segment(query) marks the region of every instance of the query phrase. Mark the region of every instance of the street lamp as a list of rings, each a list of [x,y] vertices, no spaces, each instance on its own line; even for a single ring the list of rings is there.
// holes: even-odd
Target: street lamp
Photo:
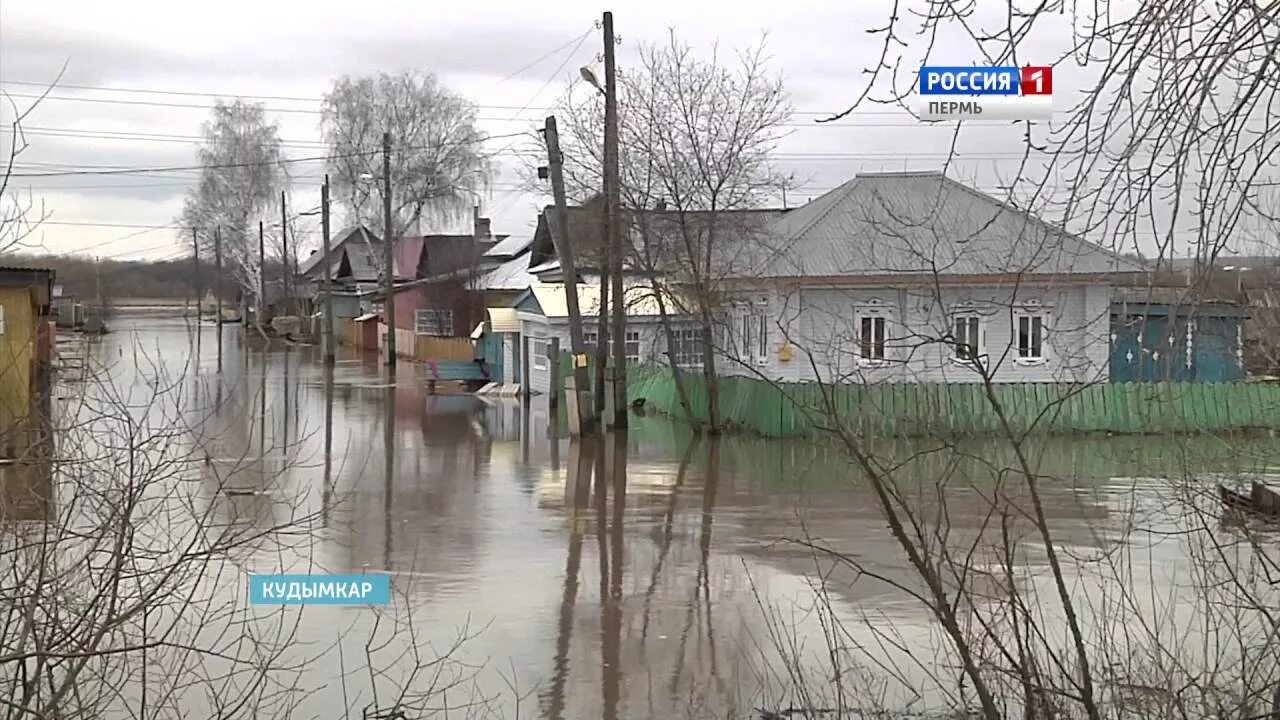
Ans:
[[[587,66],[582,66],[580,69],[580,73],[583,79],[598,91],[602,95],[607,96],[607,92],[600,82],[592,69]]]
[[[1237,275],[1237,292],[1238,294],[1242,292],[1242,277],[1244,272],[1250,270],[1250,268],[1243,266],[1227,265],[1222,267],[1222,270],[1229,272],[1235,272]]]

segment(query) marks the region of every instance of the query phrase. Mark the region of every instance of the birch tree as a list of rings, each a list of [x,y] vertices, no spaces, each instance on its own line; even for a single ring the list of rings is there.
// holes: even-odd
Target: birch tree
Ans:
[[[329,150],[329,169],[335,202],[344,206],[350,220],[382,234],[384,225],[383,134],[391,133],[390,176],[393,225],[392,234],[398,237],[417,227],[421,220],[454,220],[469,211],[478,192],[486,186],[490,171],[488,159],[482,149],[483,135],[476,126],[476,108],[472,103],[441,84],[434,74],[409,71],[398,74],[338,78],[323,100],[321,129]],[[382,264],[381,253],[374,253],[377,263]]]
[[[180,224],[195,230],[194,251],[203,257],[213,258],[216,233],[221,237],[223,264],[243,292],[257,296],[263,274],[258,257],[257,221],[272,218],[272,210],[278,211],[278,196],[287,179],[277,124],[269,119],[262,105],[238,100],[227,102],[218,100],[202,129],[204,140],[198,154],[201,169],[200,178],[185,198]]]

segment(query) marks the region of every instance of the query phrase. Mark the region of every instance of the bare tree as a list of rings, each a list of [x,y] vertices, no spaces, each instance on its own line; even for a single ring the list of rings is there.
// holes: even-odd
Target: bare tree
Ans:
[[[1039,436],[1063,420],[1070,427],[1072,398],[1107,378],[1075,367],[1044,387],[1034,408],[1018,407],[1001,371],[1027,349],[1017,326],[981,353],[962,325],[943,320],[883,334],[878,323],[827,334],[827,347],[806,346],[820,390],[818,399],[797,402],[821,434],[835,439],[851,463],[850,474],[887,525],[893,560],[810,538],[796,539],[813,549],[820,594],[838,594],[837,569],[921,604],[934,623],[915,643],[903,641],[903,626],[877,618],[833,621],[831,668],[810,690],[841,709],[856,707],[856,694],[841,685],[841,669],[870,661],[917,696],[965,716],[1043,718],[1274,717],[1280,650],[1275,613],[1275,557],[1255,527],[1222,508],[1211,478],[1187,456],[1136,468],[1132,475],[1159,477],[1130,496],[1071,523],[1054,518],[1052,508],[1088,506],[1071,473],[1052,473],[1041,461]],[[1027,3],[999,6],[968,2],[903,0],[870,27],[881,49],[844,116],[890,104],[909,111],[915,67],[965,51],[992,65],[1051,64],[1087,79],[1086,89],[1053,125],[1019,124],[1007,136],[1024,154],[992,180],[1006,209],[1025,208],[1044,218],[1006,227],[1003,258],[981,249],[990,235],[978,213],[970,213],[968,230],[951,222],[941,198],[905,208],[890,191],[874,197],[839,232],[850,240],[852,264],[902,278],[881,289],[948,318],[958,307],[947,283],[959,262],[999,280],[1004,290],[985,312],[1006,328],[1027,288],[1059,292],[1044,270],[1045,259],[1066,254],[1069,229],[1117,255],[1112,271],[1126,272],[1120,252],[1156,259],[1153,268],[1185,253],[1199,264],[1170,305],[1196,308],[1204,293],[1203,276],[1222,251],[1264,246],[1274,222],[1273,159],[1279,147],[1275,50],[1280,43],[1277,9],[1261,4]],[[927,429],[911,431],[925,438],[896,446],[872,437],[882,430],[865,422],[877,384],[922,382],[905,359],[945,348],[950,360],[973,375],[945,377],[936,391],[952,394],[959,383],[975,389],[975,409],[991,420],[988,443],[961,441]],[[1110,297],[1105,305],[1073,319],[1056,317],[1053,331],[1084,340],[1086,328],[1104,328],[1079,348],[1107,359]],[[1174,547],[1142,570],[1139,560],[1160,542]],[[1155,272],[1133,281],[1152,298],[1160,288]],[[831,294],[845,309],[822,318],[834,325],[847,313],[849,295]],[[952,131],[952,151],[963,148],[967,129],[963,122]],[[1165,328],[1157,338],[1180,350],[1178,332]],[[1242,459],[1228,474],[1256,478]],[[1208,442],[1236,448],[1241,440],[1226,437]],[[1129,282],[1116,273],[1104,291]],[[1064,39],[1060,47],[1034,39],[1049,36]],[[895,649],[896,663],[874,648]]]
[[[391,169],[392,216],[397,237],[418,226],[420,220],[454,219],[468,211],[489,177],[489,162],[481,147],[484,137],[476,126],[476,107],[441,84],[434,74],[408,71],[394,75],[385,73],[369,77],[343,77],[336,80],[323,102],[321,126],[330,154],[329,165],[335,202],[344,205],[352,221],[373,229],[383,227],[382,134],[392,134]],[[373,254],[381,268],[381,254]]]
[[[792,110],[779,77],[768,71],[763,43],[737,55],[735,64],[722,63],[717,48],[704,60],[672,32],[666,44],[641,46],[639,66],[623,73],[619,89],[620,165],[623,214],[631,240],[626,263],[643,276],[660,307],[669,367],[674,372],[687,418],[694,418],[681,378],[682,366],[690,358],[688,335],[680,332],[676,316],[693,318],[702,373],[707,386],[707,408],[711,432],[721,429],[715,347],[726,319],[722,280],[771,252],[759,209],[772,202],[787,178],[770,159]],[[598,97],[579,98],[571,92],[564,101],[566,118],[565,147],[570,193],[581,201],[592,196],[601,185],[603,111]]]
[[[14,193],[14,166],[20,156],[30,147],[21,125],[54,87],[63,72],[59,72],[58,78],[23,107],[7,92],[0,91],[0,103],[7,105],[12,117],[8,124],[9,140],[6,156],[0,169],[0,253],[14,252],[29,247],[26,241],[41,221],[49,216],[42,204],[38,208],[28,193],[26,199]]]
[[[257,220],[271,217],[271,210],[278,207],[278,191],[288,183],[277,124],[269,120],[262,105],[236,100],[229,103],[219,100],[201,130],[205,140],[198,153],[202,168],[200,178],[187,195],[179,222],[197,232],[195,251],[207,259],[213,256],[215,232],[220,232],[224,262],[242,293],[256,295],[261,287],[261,269],[258,256]]]

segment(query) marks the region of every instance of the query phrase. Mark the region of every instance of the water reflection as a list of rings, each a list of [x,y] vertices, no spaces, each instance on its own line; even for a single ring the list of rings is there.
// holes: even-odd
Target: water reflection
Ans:
[[[324,368],[317,348],[231,352],[220,375],[197,355],[189,385],[208,411],[193,431],[192,446],[201,448],[200,479],[224,523],[263,536],[235,559],[246,571],[389,572],[403,605],[383,611],[416,628],[386,641],[428,659],[465,625],[485,629],[459,651],[459,660],[481,668],[472,690],[509,718],[518,704],[507,684],[513,667],[522,688],[536,687],[537,712],[544,718],[748,717],[748,698],[782,701],[792,689],[784,674],[761,667],[772,629],[762,619],[767,604],[793,620],[796,646],[821,647],[823,630],[812,618],[814,555],[779,538],[815,537],[856,557],[875,573],[902,583],[909,575],[871,493],[839,452],[812,444],[700,438],[660,418],[637,418],[629,434],[581,444],[559,439],[546,404],[426,394],[411,363],[399,366],[394,387],[388,387],[378,360],[347,356]],[[1266,467],[1278,459],[1271,443],[1089,439],[1038,443],[1033,461],[1045,476],[1044,503],[1063,542],[1082,552],[1101,547],[1130,516],[1122,511],[1127,500],[1153,490],[1132,478]],[[884,443],[874,451],[928,518],[945,517],[957,543],[981,536],[995,496],[1015,506],[1021,501],[1007,472],[1017,461],[996,445],[977,443],[945,451],[918,443]],[[873,614],[916,629],[928,626],[918,605],[888,584],[831,571],[830,601],[849,620]],[[370,698],[368,686],[358,702],[342,696],[340,679],[357,686],[376,674],[324,653],[307,668],[304,685],[321,688],[298,711],[334,717],[344,702],[356,713]],[[337,632],[358,649],[374,623],[370,609],[309,609],[300,616],[300,641],[321,649],[332,646]],[[183,334],[148,328],[149,342],[178,367],[199,343]],[[1023,562],[1034,567],[1041,555],[1032,539],[1020,540]],[[1173,549],[1156,546],[1146,562],[1171,565]],[[255,492],[228,496],[227,487]]]

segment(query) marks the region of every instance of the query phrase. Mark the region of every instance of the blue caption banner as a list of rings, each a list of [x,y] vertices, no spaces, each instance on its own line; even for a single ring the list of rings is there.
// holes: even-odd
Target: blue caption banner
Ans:
[[[919,95],[1006,96],[1015,96],[1020,94],[1020,70],[1015,67],[959,67],[925,66],[920,69],[918,84]]]
[[[249,581],[250,603],[255,604],[280,605],[385,605],[391,602],[390,576],[383,574],[363,574],[359,575],[251,575]]]

